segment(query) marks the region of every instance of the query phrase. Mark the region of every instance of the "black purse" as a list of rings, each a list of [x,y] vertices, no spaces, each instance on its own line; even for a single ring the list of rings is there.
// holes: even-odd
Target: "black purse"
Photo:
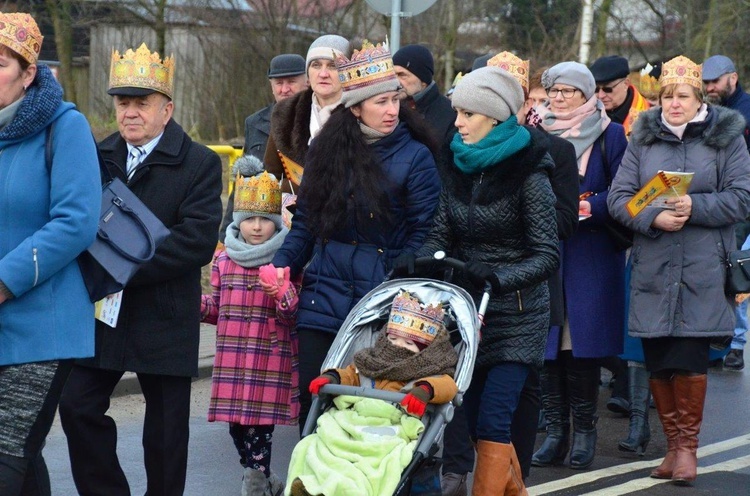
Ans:
[[[153,257],[158,246],[169,235],[169,231],[163,224],[119,178],[113,178],[106,167],[97,147],[97,154],[101,176],[103,180],[101,210],[96,238],[90,247],[78,256],[77,260],[91,301],[95,302],[110,294],[116,293],[123,289],[142,264],[148,262]],[[48,170],[52,168],[52,126],[50,126],[46,139],[45,154]]]
[[[750,250],[736,250],[728,252],[726,262],[727,269],[725,291],[729,295],[733,295],[743,293],[750,293]]]
[[[609,216],[602,226],[607,232],[614,243],[618,251],[623,251],[628,249],[633,246],[634,232],[610,216]],[[602,160],[608,189],[611,187],[612,179],[609,168],[609,164],[606,155],[604,133],[600,141]]]

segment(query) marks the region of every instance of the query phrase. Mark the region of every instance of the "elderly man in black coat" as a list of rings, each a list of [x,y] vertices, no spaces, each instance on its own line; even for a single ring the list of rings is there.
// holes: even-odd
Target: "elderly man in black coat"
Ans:
[[[114,387],[126,371],[137,373],[146,404],[143,440],[148,495],[183,495],[187,464],[191,378],[197,376],[201,285],[201,267],[210,262],[217,242],[217,231],[221,216],[221,160],[206,147],[194,142],[172,118],[173,58],[166,58],[150,76],[139,76],[137,71],[124,70],[130,65],[148,67],[154,63],[145,43],[135,52],[128,50],[122,58],[115,51],[112,60],[109,94],[113,95],[119,131],[98,144],[104,163],[112,176],[121,178],[171,232],[158,248],[152,260],[144,264],[124,289],[116,327],[112,328],[101,322],[96,322],[96,353],[93,358],[80,361],[73,368],[62,396],[60,414],[63,428],[67,437],[74,481],[80,494],[130,495],[130,490],[116,453],[117,435],[115,423],[106,413]]]

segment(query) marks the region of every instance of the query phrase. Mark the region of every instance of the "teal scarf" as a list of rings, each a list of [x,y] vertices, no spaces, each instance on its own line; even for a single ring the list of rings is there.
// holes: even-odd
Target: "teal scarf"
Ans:
[[[475,144],[464,144],[460,134],[455,134],[450,147],[454,154],[454,160],[457,167],[463,172],[467,174],[477,173],[497,164],[526,147],[530,143],[531,137],[529,131],[524,127],[519,125],[516,115],[512,115],[509,119],[495,127],[481,140]]]

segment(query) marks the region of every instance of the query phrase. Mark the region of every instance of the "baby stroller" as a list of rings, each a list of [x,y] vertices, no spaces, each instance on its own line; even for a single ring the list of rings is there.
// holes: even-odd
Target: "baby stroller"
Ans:
[[[322,370],[345,366],[351,363],[356,352],[373,345],[381,328],[387,319],[393,299],[402,289],[416,295],[422,302],[442,302],[446,313],[447,327],[458,358],[454,379],[458,387],[458,392],[452,402],[441,405],[429,405],[422,419],[425,428],[418,439],[415,451],[409,464],[403,471],[393,496],[407,496],[411,489],[411,477],[427,462],[433,460],[440,447],[445,426],[452,420],[455,407],[460,405],[471,380],[477,351],[481,321],[489,300],[490,284],[486,283],[484,295],[477,310],[471,296],[463,289],[450,283],[438,280],[410,278],[387,281],[371,291],[352,309],[337,335],[322,366]],[[315,431],[318,419],[331,406],[334,396],[345,395],[379,399],[398,404],[404,398],[405,394],[360,386],[351,386],[328,384],[321,388],[319,395],[314,398],[302,435],[306,437]],[[445,269],[447,274],[455,270],[463,270],[464,262],[449,258],[438,252],[434,257],[416,259],[416,267],[438,264]]]

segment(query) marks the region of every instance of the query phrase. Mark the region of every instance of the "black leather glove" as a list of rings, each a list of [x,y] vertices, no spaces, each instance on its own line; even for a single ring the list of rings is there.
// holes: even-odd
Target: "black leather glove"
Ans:
[[[393,259],[391,267],[394,275],[401,276],[412,276],[415,272],[415,263],[416,257],[414,253],[408,252],[404,252]]]
[[[486,282],[490,282],[495,291],[499,285],[498,279],[489,266],[481,262],[472,261],[466,263],[464,269],[466,276],[471,283],[473,285],[478,289],[483,289]]]

